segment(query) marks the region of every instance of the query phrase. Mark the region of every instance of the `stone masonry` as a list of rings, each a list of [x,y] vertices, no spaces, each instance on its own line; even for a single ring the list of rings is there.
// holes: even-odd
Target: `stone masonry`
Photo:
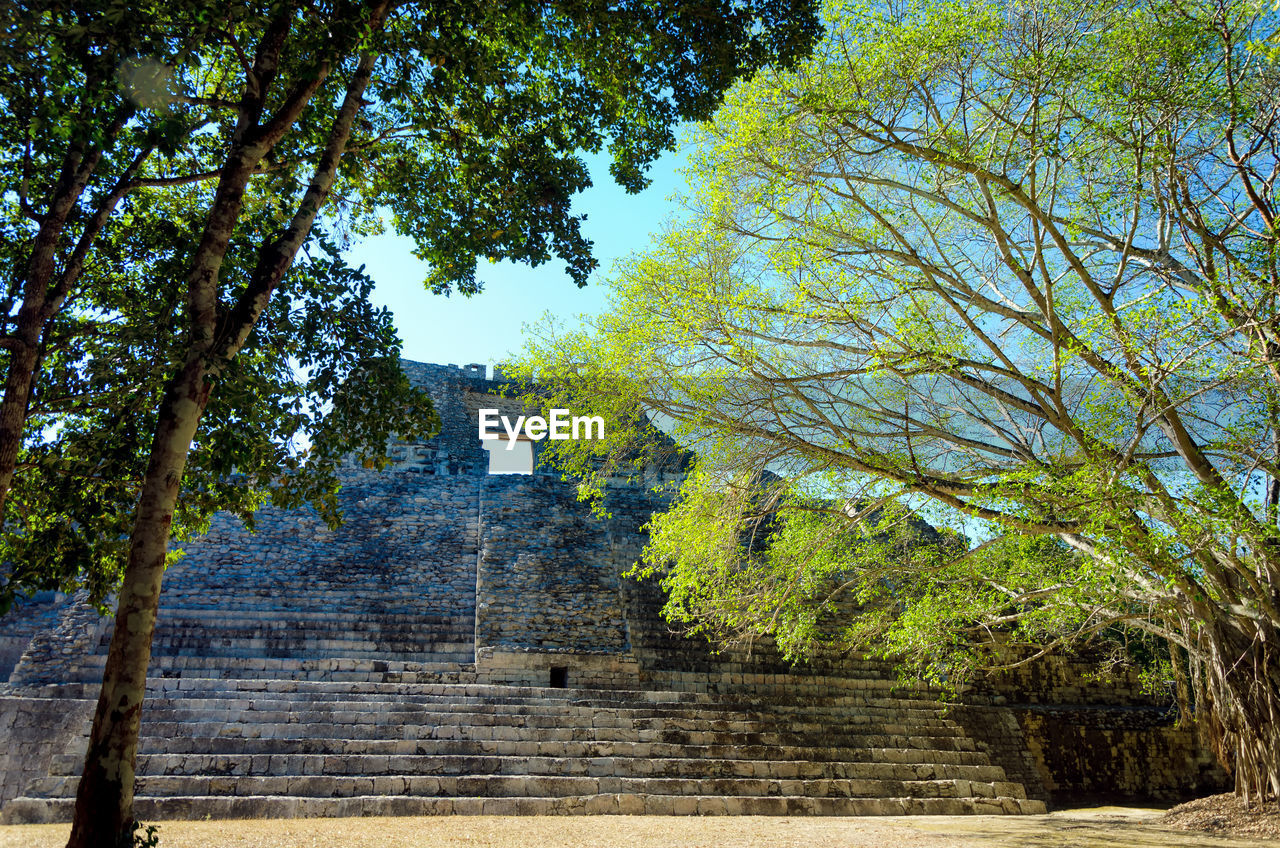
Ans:
[[[1165,704],[1110,683],[1083,685],[1077,669],[1056,668],[1049,683],[1013,680],[972,692],[964,704],[948,711],[929,690],[900,688],[887,665],[852,656],[797,668],[783,663],[767,644],[724,654],[671,632],[658,614],[664,599],[658,586],[621,577],[641,553],[644,521],[661,504],[645,485],[618,486],[609,494],[609,519],[594,516],[554,474],[489,476],[487,454],[477,437],[477,408],[515,409],[481,368],[404,363],[407,372],[436,399],[443,430],[429,441],[393,444],[391,470],[344,469],[340,501],[347,522],[330,531],[311,510],[262,509],[255,534],[224,514],[166,575],[138,760],[137,809],[141,818],[481,813],[856,814],[1037,812],[1055,800],[1083,796],[1168,799],[1219,788],[1224,778],[1186,731],[1172,726]],[[112,624],[77,598],[45,596],[0,620],[0,656],[9,679],[0,697],[0,821],[65,821],[70,812]],[[653,483],[679,472],[653,470]]]

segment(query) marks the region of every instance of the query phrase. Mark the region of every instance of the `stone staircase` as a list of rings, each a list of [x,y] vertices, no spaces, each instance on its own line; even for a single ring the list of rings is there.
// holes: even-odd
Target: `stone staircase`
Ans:
[[[405,550],[393,567],[431,574],[431,591],[391,582],[371,565],[357,571],[328,560],[289,566],[296,591],[279,574],[252,582],[258,553],[244,540],[225,552],[208,542],[203,559],[193,554],[172,574],[158,619],[137,763],[136,812],[140,819],[453,814],[564,814],[585,813],[822,815],[1020,813],[1044,811],[944,712],[932,692],[894,689],[893,670],[881,662],[851,657],[797,668],[764,643],[720,653],[673,633],[658,614],[662,598],[654,587],[627,584],[614,612],[601,618],[614,640],[595,652],[489,641],[477,651],[477,603],[462,590],[475,582],[476,554],[466,544],[449,564],[423,565]],[[54,668],[58,675],[28,676],[10,690],[29,708],[64,714],[66,731],[7,796],[0,821],[15,823],[70,819],[93,707],[111,635],[110,622],[69,609],[65,626],[30,652],[23,666],[33,672]],[[517,580],[489,598],[523,603],[539,616]],[[594,572],[591,592],[609,597]],[[635,555],[617,542],[620,559]]]
[[[405,362],[406,374],[431,394],[442,423],[438,437],[390,446],[394,467],[380,472],[352,464],[341,471],[341,527],[331,528],[312,510],[262,506],[250,528],[229,513],[213,516],[209,534],[182,545],[186,554],[166,569],[138,759],[137,812],[141,819],[475,813],[856,814],[1040,812],[1049,774],[1035,758],[1064,762],[1053,781],[1083,790],[1122,785],[1132,794],[1158,783],[1131,775],[1158,770],[1182,776],[1199,749],[1157,733],[1133,733],[1128,720],[1086,721],[1029,736],[1011,708],[968,704],[948,719],[931,691],[895,689],[894,669],[869,657],[823,656],[794,667],[765,639],[721,650],[680,634],[659,614],[666,599],[659,581],[621,578],[642,556],[649,517],[671,497],[650,487],[679,480],[689,464],[672,443],[670,460],[646,469],[643,484],[610,486],[607,518],[593,515],[556,473],[487,476],[487,454],[476,437],[477,409],[517,404],[477,365],[460,368]],[[36,599],[0,619],[0,822],[68,819],[112,629],[82,595]],[[1079,778],[1096,748],[1118,778],[1107,785]],[[1080,704],[1080,689],[1046,684],[1044,704]],[[1129,704],[1104,683],[1097,704]],[[1037,713],[1030,727],[1059,721],[1058,713]]]
[[[262,508],[255,533],[223,514],[168,572],[155,635],[137,760],[136,813],[140,820],[398,814],[798,814],[1019,813],[1043,811],[925,691],[898,691],[885,665],[851,657],[795,669],[764,644],[721,653],[673,633],[660,616],[661,588],[618,578],[638,558],[654,501],[646,488],[618,492],[608,522],[591,518],[568,485],[552,479],[467,476],[451,466],[483,460],[472,421],[457,408],[454,448],[421,447],[420,461],[388,475],[351,469],[339,495],[347,523],[331,531],[312,512]],[[28,643],[0,702],[12,739],[0,741],[2,822],[12,823],[69,820],[112,626],[83,603],[73,603]]]
[[[445,612],[386,595],[380,607],[360,591],[314,590],[288,598],[288,608],[268,592],[244,592],[215,607],[194,590],[166,597],[155,636],[137,765],[136,810],[140,819],[455,814],[563,814],[586,813],[820,815],[1009,813],[1044,812],[944,711],[931,691],[896,690],[892,670],[882,662],[845,656],[833,664],[791,667],[766,645],[712,655],[706,645],[673,635],[657,616],[657,596],[630,601],[627,628],[636,657],[621,677],[590,670],[591,654],[506,654],[527,668],[502,684],[490,653],[477,665],[474,607]],[[85,717],[56,747],[51,761],[0,810],[6,824],[69,819],[111,628],[101,623],[64,683],[21,686],[22,698],[47,699],[48,709]],[[550,687],[550,666],[564,663],[575,669],[562,688]]]
[[[255,606],[212,610],[185,608],[163,610],[152,643],[151,677],[247,677],[358,680],[382,680],[391,671],[425,674],[432,679],[451,674],[451,682],[463,682],[467,671],[474,671],[473,615],[436,615],[404,612],[350,613],[314,610],[273,610]],[[79,662],[79,682],[100,682],[112,631],[109,625],[99,638],[94,652]]]
[[[1026,800],[1022,785],[1010,782],[928,696],[904,696],[875,685],[847,694],[797,698],[784,690],[726,693],[541,688],[457,683],[356,682],[186,677],[154,680],[143,718],[137,772],[137,815],[142,819],[379,815],[587,813],[821,815],[1012,813],[1044,812],[1043,802]],[[85,745],[83,737],[2,811],[6,824],[69,819]]]

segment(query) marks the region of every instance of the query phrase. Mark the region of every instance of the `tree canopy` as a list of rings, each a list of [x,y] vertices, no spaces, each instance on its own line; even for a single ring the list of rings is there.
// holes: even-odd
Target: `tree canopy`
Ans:
[[[431,267],[429,285],[437,291],[477,292],[477,258],[561,263],[580,286],[595,265],[571,197],[590,183],[579,152],[611,149],[615,176],[631,191],[644,186],[647,164],[671,143],[674,123],[708,114],[729,82],[767,59],[800,55],[819,26],[809,3],[704,3],[390,4],[375,32],[364,19],[379,3],[85,1],[17,3],[0,39],[0,202],[3,206],[0,264],[8,280],[0,352],[6,380],[0,403],[0,556],[11,568],[0,590],[0,609],[28,589],[89,587],[100,601],[117,582],[160,398],[191,328],[185,279],[215,217],[222,287],[207,324],[251,357],[223,372],[190,464],[175,533],[199,530],[211,509],[231,508],[248,518],[270,488],[278,499],[332,504],[334,462],[345,452],[381,453],[387,434],[431,427],[426,400],[383,363],[399,355],[388,318],[367,305],[368,281],[338,260],[350,240],[390,226],[412,237]],[[304,224],[320,210],[308,192],[347,91],[367,53],[368,77],[323,197],[324,233],[310,234]],[[345,408],[345,422],[325,416],[342,387],[385,402]],[[255,300],[270,290],[268,314],[255,324]],[[311,256],[284,275],[297,251]]]
[[[331,513],[334,463],[352,450],[378,460],[393,429],[406,435],[431,423],[399,370],[389,318],[368,305],[369,280],[343,263],[335,243],[381,227],[384,214],[430,264],[431,289],[475,293],[477,259],[560,260],[579,286],[595,264],[570,198],[590,183],[579,152],[610,149],[615,179],[635,191],[680,120],[706,118],[730,83],[772,60],[787,64],[804,54],[820,29],[811,0],[467,2],[241,0],[162,3],[122,0],[11,3],[0,47],[0,199],[6,211],[0,261],[11,275],[0,339],[7,377],[0,403],[0,506],[13,531],[0,552],[15,559],[10,581],[73,580],[86,567],[110,566],[88,583],[100,591],[119,584],[117,618],[78,796],[70,845],[114,845],[131,834],[133,767],[150,644],[171,534],[198,526],[211,509],[229,506],[247,514],[272,482],[285,499],[309,498]],[[299,437],[310,441],[305,464],[296,448]]]
[[[627,423],[655,419],[700,455],[672,510],[655,518],[645,566],[663,571],[675,614],[715,632],[770,631],[797,653],[815,640],[879,646],[939,675],[995,660],[982,646],[1051,646],[1105,631],[1131,631],[1167,644],[1164,670],[1224,747],[1246,799],[1280,797],[1280,330],[1276,188],[1280,79],[1275,12],[1264,2],[1014,3],[961,0],[945,3],[828,4],[828,36],[814,56],[794,69],[765,72],[735,88],[715,118],[692,135],[688,214],[614,275],[612,308],[580,331],[544,326],[525,358],[556,405],[606,417],[614,435],[605,442],[554,442],[548,457],[591,487],[637,457]],[[952,534],[901,556],[913,512],[952,526]],[[865,608],[837,633],[825,625],[843,595]]]

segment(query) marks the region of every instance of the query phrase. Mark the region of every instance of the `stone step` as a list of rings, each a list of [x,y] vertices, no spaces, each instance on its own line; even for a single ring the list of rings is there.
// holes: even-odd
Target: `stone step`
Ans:
[[[904,690],[897,681],[868,678],[847,679],[816,675],[812,676],[744,673],[738,674],[726,674],[720,677],[709,674],[700,675],[684,674],[677,678],[660,678],[650,671],[644,671],[643,681],[652,688],[673,691],[700,692],[770,691],[777,697],[790,697],[792,701],[814,698],[830,698],[869,693],[876,693],[882,696]],[[935,701],[939,700],[940,693],[927,690],[923,687],[913,687],[911,691]]]
[[[249,818],[347,817],[354,816],[629,814],[660,815],[794,815],[859,816],[882,815],[1044,814],[1044,802],[1007,797],[926,798],[740,797],[659,795],[652,794],[610,794],[586,796],[498,798],[463,797],[365,796],[347,798],[194,796],[164,798],[135,796],[134,814],[143,821]],[[6,805],[0,823],[13,824],[71,821],[74,800],[70,798],[51,799],[20,797]]]
[[[386,673],[404,672],[412,670],[414,674],[434,674],[473,670],[474,654],[438,655],[423,651],[418,657],[412,659],[403,657],[329,657],[323,658],[261,657],[155,656],[149,668],[149,678],[162,676],[168,670],[225,670],[238,673],[230,676],[241,677],[257,672],[270,672],[268,679],[286,678],[287,673],[317,674],[316,681],[338,682],[344,679],[338,675],[346,673],[348,682],[383,682]],[[83,657],[82,668],[96,670],[100,675],[106,661],[105,653]]]
[[[791,699],[766,691],[694,692],[661,692],[632,688],[561,688],[539,685],[476,683],[462,687],[446,684],[419,684],[403,681],[370,681],[374,686],[353,686],[349,681],[338,687],[317,688],[337,681],[296,682],[291,680],[269,681],[247,677],[241,682],[211,676],[206,682],[193,675],[180,684],[156,684],[152,687],[194,696],[204,692],[218,698],[238,698],[266,694],[292,699],[367,699],[372,696],[409,701],[432,698],[456,700],[462,698],[495,703],[541,702],[549,700],[622,705],[633,704],[676,704],[711,709],[748,705],[760,708],[841,715],[860,708],[908,709],[933,714],[944,712],[946,707],[935,698],[921,697],[912,693],[887,694],[876,692],[849,693],[825,698]],[[331,658],[327,660],[306,660],[272,661],[290,668],[332,666],[340,670],[397,672],[435,669],[439,664],[397,660],[375,661]],[[193,670],[199,663],[198,657],[189,659]]]
[[[667,727],[650,720],[622,723],[558,720],[553,717],[498,717],[479,715],[469,722],[467,714],[441,715],[439,721],[419,720],[416,714],[403,721],[377,713],[361,714],[362,722],[321,714],[288,714],[257,717],[249,714],[234,717],[224,714],[179,717],[144,715],[142,730],[152,736],[181,735],[203,730],[217,736],[296,736],[295,728],[306,728],[305,735],[347,739],[391,737],[407,739],[520,739],[535,738],[545,741],[609,741],[709,745],[773,745],[791,747],[868,747],[868,740],[901,739],[928,739],[940,748],[952,748],[967,738],[959,728],[952,726],[874,724],[843,729],[838,733],[825,732],[821,729],[780,731],[713,728],[693,721],[683,722],[693,727]]]
[[[150,737],[203,736],[231,736],[285,738],[333,738],[350,739],[395,737],[412,740],[523,741],[535,734],[540,742],[612,742],[617,743],[656,742],[674,745],[723,746],[757,746],[776,749],[795,750],[827,746],[841,748],[881,747],[967,750],[973,743],[968,737],[955,733],[935,733],[927,728],[914,735],[883,733],[850,734],[827,739],[818,734],[807,736],[780,732],[737,734],[708,731],[650,731],[621,728],[569,726],[533,730],[515,726],[451,725],[347,724],[319,720],[288,723],[230,722],[216,720],[205,722],[147,722],[141,731]]]
[[[937,712],[943,709],[936,697],[911,692],[890,696],[875,690],[801,701],[793,697],[771,693],[756,694],[644,689],[566,689],[530,686],[515,686],[485,683],[449,684],[378,681],[314,681],[202,678],[193,676],[179,681],[148,681],[152,689],[163,692],[191,693],[209,690],[225,697],[264,692],[284,698],[323,698],[383,695],[396,698],[443,697],[453,700],[468,698],[502,703],[537,702],[552,700],[606,701],[651,704],[681,704],[713,709],[725,706],[764,705],[781,710],[826,710],[842,716],[850,707],[863,705],[908,706]],[[367,661],[312,661],[321,666],[336,663],[341,670],[361,671],[374,670],[375,665]],[[420,664],[389,661],[375,667],[393,672],[411,672],[419,669]]]
[[[461,638],[456,634],[440,634],[418,633],[403,637],[374,634],[305,633],[293,631],[279,633],[270,631],[232,632],[202,630],[176,635],[170,632],[156,634],[153,646],[180,649],[231,647],[262,650],[281,649],[308,650],[323,656],[325,651],[340,649],[344,650],[398,652],[441,652],[446,653],[467,652],[474,653],[474,643],[468,638]],[[104,637],[99,646],[109,646],[110,637]]]
[[[235,646],[171,649],[160,645],[153,655],[156,670],[162,671],[174,668],[197,670],[201,669],[235,671],[240,661],[273,660],[307,661],[315,658],[319,654],[331,659],[380,660],[416,661],[438,665],[457,665],[470,664],[475,656],[471,653],[437,652],[426,646],[418,646],[412,650],[399,651],[385,650],[331,649],[320,651],[286,648],[240,648]],[[381,680],[388,672],[358,671],[362,679]],[[168,660],[196,660],[197,665],[164,662]],[[317,669],[299,667],[298,671],[309,672]]]
[[[465,595],[455,592],[435,599],[423,594],[419,585],[417,594],[398,590],[384,582],[380,585],[349,586],[337,589],[314,586],[285,585],[272,588],[259,588],[259,592],[248,592],[243,584],[225,587],[205,586],[196,591],[184,591],[174,584],[166,585],[160,614],[171,611],[194,615],[204,613],[216,615],[223,611],[247,616],[262,615],[346,619],[352,616],[365,616],[375,619],[385,617],[428,617],[440,619],[463,619],[474,615],[474,594]],[[218,601],[209,604],[210,592]]]
[[[353,640],[317,640],[231,639],[203,638],[196,640],[178,640],[162,639],[154,644],[152,656],[157,660],[178,657],[196,661],[191,668],[199,667],[201,660],[210,668],[228,666],[228,661],[271,659],[313,663],[339,659],[352,659],[367,662],[474,663],[475,655],[474,647],[468,643],[423,641],[410,643],[372,642]],[[104,657],[108,651],[107,645],[99,645],[92,654]],[[373,668],[350,670],[372,672]]]
[[[474,612],[468,609],[459,614],[441,615],[427,612],[397,613],[378,611],[346,613],[337,610],[313,611],[293,609],[273,609],[254,606],[239,608],[229,605],[208,609],[197,609],[171,605],[167,595],[158,615],[157,628],[183,626],[217,628],[250,628],[328,630],[359,632],[393,629],[423,629],[465,632],[474,630]]]
[[[644,672],[644,685],[651,689],[692,693],[721,691],[727,693],[747,691],[771,694],[775,698],[792,702],[817,698],[830,701],[845,697],[863,697],[873,694],[880,697],[906,698],[905,693],[911,693],[910,697],[933,702],[937,701],[939,693],[922,687],[902,688],[896,680],[772,674],[676,674]],[[360,658],[363,665],[343,670],[370,673],[367,677],[343,682],[385,682],[375,675],[384,669],[374,669],[373,664],[382,661],[393,663],[415,661],[404,657]],[[259,668],[246,668],[245,678],[258,677]],[[391,666],[390,672],[412,671]],[[236,675],[218,674],[219,679]],[[310,662],[326,662],[330,660],[313,660]]]
[[[272,599],[254,599],[243,605],[209,609],[193,608],[187,599],[168,598],[166,586],[166,596],[158,613],[157,626],[180,624],[213,627],[255,627],[360,630],[391,628],[470,629],[474,627],[474,611],[469,601],[465,607],[460,600],[457,609],[444,609],[388,598],[386,604],[372,597],[366,602],[350,598],[335,598],[330,601],[319,600],[305,606],[276,606],[282,598],[292,604],[292,589],[284,588],[279,597]]]
[[[773,731],[782,719],[789,734],[820,733],[833,739],[845,732],[873,732],[900,733],[927,728],[941,735],[959,735],[962,731],[951,721],[936,714],[917,715],[913,711],[871,708],[846,717],[836,728],[825,716],[800,713],[772,714],[766,710],[701,711],[688,709],[660,709],[652,707],[605,707],[573,704],[492,704],[408,703],[401,701],[284,701],[260,699],[237,701],[181,699],[150,699],[144,703],[144,721],[184,722],[231,721],[274,723],[321,721],[345,724],[403,724],[430,725],[467,723],[524,727],[557,727],[568,723],[580,726],[689,731],[706,730],[735,733],[760,733]]]
[[[890,750],[895,761],[928,764],[935,751],[959,754],[978,754],[972,740],[966,738],[935,740],[924,737],[868,737],[861,747],[785,746],[735,743],[702,745],[669,742],[609,741],[590,739],[552,741],[525,739],[463,739],[345,738],[319,735],[219,736],[204,732],[185,737],[152,735],[144,725],[139,750],[145,753],[203,754],[417,754],[475,756],[479,755],[566,758],[628,757],[731,759],[767,761],[784,760],[811,762],[855,762],[875,759],[879,752]],[[69,768],[73,774],[78,767],[72,757]]]
[[[386,637],[414,638],[423,635],[452,635],[470,640],[474,630],[472,623],[461,623],[450,625],[415,622],[393,623],[378,625],[367,623],[360,627],[353,623],[338,623],[314,621],[283,621],[275,618],[259,620],[221,621],[192,619],[162,620],[157,624],[157,635],[187,635],[211,633],[241,636],[251,634],[287,635],[292,634],[331,634],[331,638],[348,636],[357,638]]]
[[[367,620],[343,622],[314,619],[294,620],[285,615],[257,619],[233,617],[218,620],[186,617],[168,618],[162,613],[157,625],[157,633],[201,633],[208,632],[233,634],[258,633],[284,634],[295,633],[328,633],[360,636],[377,635],[398,635],[411,637],[416,634],[445,634],[470,635],[474,629],[473,622],[452,622],[406,621],[380,622]]]
[[[267,628],[212,628],[208,626],[192,626],[188,628],[174,628],[156,628],[155,643],[181,647],[204,643],[209,644],[244,642],[259,646],[279,646],[284,643],[293,646],[329,647],[386,646],[453,646],[474,649],[475,644],[471,633],[464,630],[415,629],[397,630],[367,630],[360,632],[341,630],[292,628],[287,630],[275,630]],[[110,633],[99,639],[99,644],[110,644]]]
[[[543,760],[563,762],[593,762],[603,760],[796,763],[795,776],[801,776],[800,767],[812,765],[817,769],[826,769],[828,763],[873,762],[977,766],[989,765],[988,755],[970,748],[820,748],[821,755],[802,760],[777,760],[778,750],[762,746],[688,746],[659,742],[549,742],[493,740],[479,744],[450,740],[392,739],[274,739],[233,737],[182,739],[141,738],[141,756],[226,756],[239,760],[260,756],[388,756],[465,757],[469,760]],[[63,754],[54,758],[55,775],[77,775],[84,761],[83,753]]]
[[[736,716],[763,715],[772,720],[782,715],[859,722],[869,721],[871,716],[903,716],[924,720],[945,715],[945,711],[937,702],[870,698],[852,700],[837,706],[818,704],[783,704],[744,696],[695,702],[676,700],[668,701],[644,699],[627,690],[593,690],[550,688],[561,695],[534,696],[520,695],[490,697],[464,694],[465,687],[453,686],[454,692],[411,691],[331,692],[235,689],[223,692],[212,686],[188,688],[170,685],[178,681],[159,680],[149,689],[148,702],[158,706],[178,707],[244,709],[250,704],[260,709],[289,709],[314,705],[343,704],[352,709],[433,709],[443,711],[511,712],[521,714],[546,711],[582,713],[610,710],[636,717],[675,715],[695,711],[701,719],[720,720]],[[196,680],[188,677],[181,684]]]
[[[158,682],[196,678],[208,680],[235,679],[308,683],[335,682],[358,684],[408,682],[426,684],[471,684],[480,679],[471,662],[453,661],[437,663],[389,659],[384,661],[389,665],[397,664],[418,667],[411,671],[336,670],[337,663],[370,662],[363,658],[334,658],[328,661],[299,661],[295,659],[229,658],[202,662],[200,666],[188,665],[190,661],[201,659],[189,657],[157,657],[149,670],[148,686]],[[80,667],[71,680],[86,694],[81,697],[94,697],[102,675],[101,659],[90,657],[97,665]]]
[[[302,702],[393,698],[409,702],[438,701],[513,704],[551,704],[572,701],[585,706],[618,706],[651,707],[696,706],[700,711],[765,710],[771,717],[796,714],[830,715],[833,722],[846,721],[860,709],[877,706],[917,708],[937,714],[943,709],[934,698],[862,693],[826,698],[806,699],[802,705],[773,693],[744,692],[724,693],[623,689],[568,689],[479,683],[473,665],[339,659],[324,661],[268,660],[244,661],[239,676],[218,669],[183,668],[192,658],[170,658],[171,665],[148,678],[148,697],[194,697],[207,693],[223,699],[253,699],[265,696]],[[97,691],[87,674],[83,682],[31,687],[25,690],[31,697],[97,698]],[[304,665],[316,679],[300,678],[297,670]],[[344,680],[332,679],[342,673]]]
[[[233,625],[222,623],[185,621],[181,622],[163,622],[157,625],[155,639],[219,638],[250,639],[250,638],[349,641],[402,641],[406,642],[449,641],[470,644],[473,640],[473,627],[448,627],[408,624],[403,626],[354,628],[334,626],[319,626],[307,623],[289,623],[286,627],[277,622],[264,622]]]
[[[214,639],[197,642],[162,640],[153,645],[153,659],[180,657],[206,660],[212,665],[217,665],[219,660],[255,659],[287,659],[306,660],[318,657],[378,660],[401,659],[415,659],[423,661],[457,663],[474,661],[474,651],[464,645],[453,643],[377,644],[351,641],[342,643],[331,640],[306,644],[287,642],[274,643],[268,640],[220,640]]]
[[[752,778],[571,777],[543,775],[385,776],[356,776],[319,774],[267,776],[242,775],[140,776],[136,779],[136,793],[158,797],[218,795],[279,795],[332,798],[366,795],[406,795],[428,797],[556,797],[605,794],[637,794],[699,796],[756,796],[830,798],[874,798],[899,797],[948,798],[1009,796],[1011,792],[1023,794],[1021,785],[1005,781],[978,781],[967,779],[828,779],[816,780]],[[52,777],[33,780],[26,789],[28,797],[67,798],[75,795],[79,777]]]
[[[419,724],[465,714],[474,716],[541,717],[583,724],[602,726],[631,726],[639,720],[666,720],[665,726],[673,729],[770,730],[783,721],[791,729],[837,732],[844,727],[854,729],[890,725],[912,725],[924,727],[956,727],[944,713],[876,706],[847,707],[844,714],[831,715],[827,710],[781,709],[769,705],[721,704],[714,706],[648,703],[631,701],[514,699],[502,701],[467,698],[451,701],[444,698],[395,699],[303,698],[286,700],[260,696],[226,701],[197,698],[150,698],[146,706],[157,717],[168,711],[197,711],[205,714],[191,718],[215,718],[219,715],[280,713],[270,718],[296,722],[299,715],[321,714],[355,722],[369,722],[368,714],[395,713],[395,720]]]
[[[883,761],[878,758],[861,761],[819,762],[685,758],[623,757],[575,758],[436,755],[320,755],[314,754],[244,755],[186,754],[139,754],[136,768],[139,775],[159,776],[190,775],[224,776],[337,775],[364,776],[516,775],[713,778],[835,779],[915,780],[928,779],[965,779],[988,782],[1005,780],[1005,772],[974,753],[984,762],[911,764]],[[74,766],[66,771],[51,771],[51,776],[76,776],[82,763],[81,758],[62,757]]]
[[[208,627],[182,628],[158,628],[154,638],[159,642],[179,645],[202,642],[237,641],[268,644],[312,644],[324,646],[328,643],[339,645],[358,644],[457,645],[461,647],[473,647],[472,634],[460,631],[426,630],[409,630],[402,633],[381,631],[347,632],[336,630],[306,630],[299,628],[284,630],[238,628],[234,629],[220,629]],[[99,641],[103,644],[109,644],[110,638],[108,633]]]
[[[635,638],[635,630],[631,629],[633,642],[636,646],[636,653],[649,667],[677,673],[684,672],[696,673],[721,672],[728,670],[782,673],[795,673],[832,674],[838,676],[870,676],[894,679],[898,675],[891,665],[875,661],[814,658],[798,665],[789,662],[777,651],[770,649],[755,649],[748,651],[723,650],[713,654],[706,643],[694,638],[673,636],[657,644],[645,644]]]
[[[625,718],[601,712],[594,714],[539,714],[517,715],[482,712],[393,711],[389,712],[311,709],[285,712],[249,710],[242,711],[166,709],[144,711],[143,728],[170,728],[180,732],[183,725],[218,726],[226,736],[232,728],[293,726],[298,724],[323,726],[324,732],[341,737],[346,730],[363,735],[364,729],[395,729],[395,735],[418,733],[420,729],[475,727],[514,729],[546,738],[549,731],[572,731],[576,733],[606,733],[644,740],[682,739],[697,733],[735,741],[756,740],[757,744],[769,744],[763,740],[775,738],[793,741],[812,740],[818,743],[856,745],[867,736],[927,736],[935,738],[964,738],[964,730],[944,720],[909,722],[875,721],[851,723],[835,732],[823,724],[791,722],[783,732],[771,729],[779,724],[766,719],[710,721],[689,716]]]
[[[239,635],[255,633],[284,634],[296,633],[303,634],[326,633],[363,637],[392,635],[410,638],[418,634],[452,634],[470,636],[475,628],[472,622],[461,622],[449,624],[413,621],[380,623],[367,621],[337,622],[317,620],[294,620],[273,617],[260,619],[224,619],[220,620],[180,618],[176,619],[161,618],[157,625],[156,634],[213,633]]]

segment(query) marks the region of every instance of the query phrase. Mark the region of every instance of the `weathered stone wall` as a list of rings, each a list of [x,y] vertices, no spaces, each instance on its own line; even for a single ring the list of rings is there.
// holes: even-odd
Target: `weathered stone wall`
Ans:
[[[625,621],[619,600],[619,568],[612,558],[607,538],[609,521],[596,518],[577,501],[574,488],[558,480],[527,476],[498,476],[485,479],[481,488],[480,521],[480,566],[476,592],[476,641],[479,646],[513,647],[586,653],[624,653],[629,648]]]
[[[1170,695],[1145,691],[1136,669],[1107,667],[1104,663],[1086,658],[1049,656],[976,681],[963,696],[967,705],[955,714],[985,752],[1025,785],[1030,796],[1057,804],[1120,799],[1139,801],[1170,802],[1229,789],[1231,780],[1192,727],[1180,727]]]
[[[1228,775],[1198,738],[1195,728],[1177,726],[1169,713],[1143,708],[1109,708],[1094,706],[1083,709],[1053,707],[1011,708],[1023,732],[1026,745],[1040,770],[1048,796],[1058,805],[1121,798],[1138,801],[1172,802],[1228,790],[1232,784]]]
[[[9,677],[8,682],[15,686],[29,686],[80,681],[84,678],[85,661],[92,653],[110,624],[110,619],[101,617],[95,609],[87,604],[85,595],[77,594],[71,602],[59,608],[56,623],[52,629],[39,632],[32,638]]]
[[[431,394],[442,427],[436,436],[420,442],[395,441],[391,449],[391,457],[397,469],[417,471],[429,475],[455,475],[474,476],[487,474],[488,456],[477,437],[477,423],[469,412],[465,397],[475,390],[491,394],[500,390],[498,385],[486,380],[484,366],[465,366],[461,368],[406,361],[401,363],[407,376],[418,386]]]
[[[1108,707],[1097,705],[1076,708],[1039,705],[966,706],[955,707],[951,713],[975,741],[978,749],[1004,768],[1008,777],[1025,785],[1028,795],[1059,807],[1079,803],[1151,802],[1168,803],[1231,789],[1230,777],[1198,738],[1195,728],[1178,726],[1164,710],[1136,707]]]
[[[94,707],[94,701],[84,700],[13,697],[0,697],[0,739],[5,740],[0,746],[0,806],[19,795],[29,782],[47,776],[53,756],[77,751],[84,756],[78,742],[87,734]]]
[[[1050,655],[1034,661],[974,679],[965,691],[972,698],[982,698],[1028,704],[1102,704],[1110,706],[1164,706],[1168,700],[1165,696],[1146,691],[1136,669],[1111,665],[1102,658]]]
[[[1008,779],[1022,783],[1028,797],[1048,802],[1053,800],[1045,782],[1052,779],[1044,764],[1037,760],[1027,744],[1027,738],[1014,712],[1008,708],[965,704],[953,705],[949,713],[974,741],[977,750],[988,755],[992,762],[1003,767]]]
[[[627,654],[586,653],[565,649],[536,650],[523,648],[479,647],[476,652],[476,667],[479,678],[490,683],[518,686],[548,687],[557,685],[572,688],[636,690],[643,687],[641,670],[636,660]],[[557,668],[564,675],[559,683],[552,678]]]
[[[0,683],[7,681],[34,637],[38,634],[53,629],[71,600],[66,594],[55,592],[41,592],[29,600],[19,600],[14,609],[3,620],[3,627],[0,631]]]

